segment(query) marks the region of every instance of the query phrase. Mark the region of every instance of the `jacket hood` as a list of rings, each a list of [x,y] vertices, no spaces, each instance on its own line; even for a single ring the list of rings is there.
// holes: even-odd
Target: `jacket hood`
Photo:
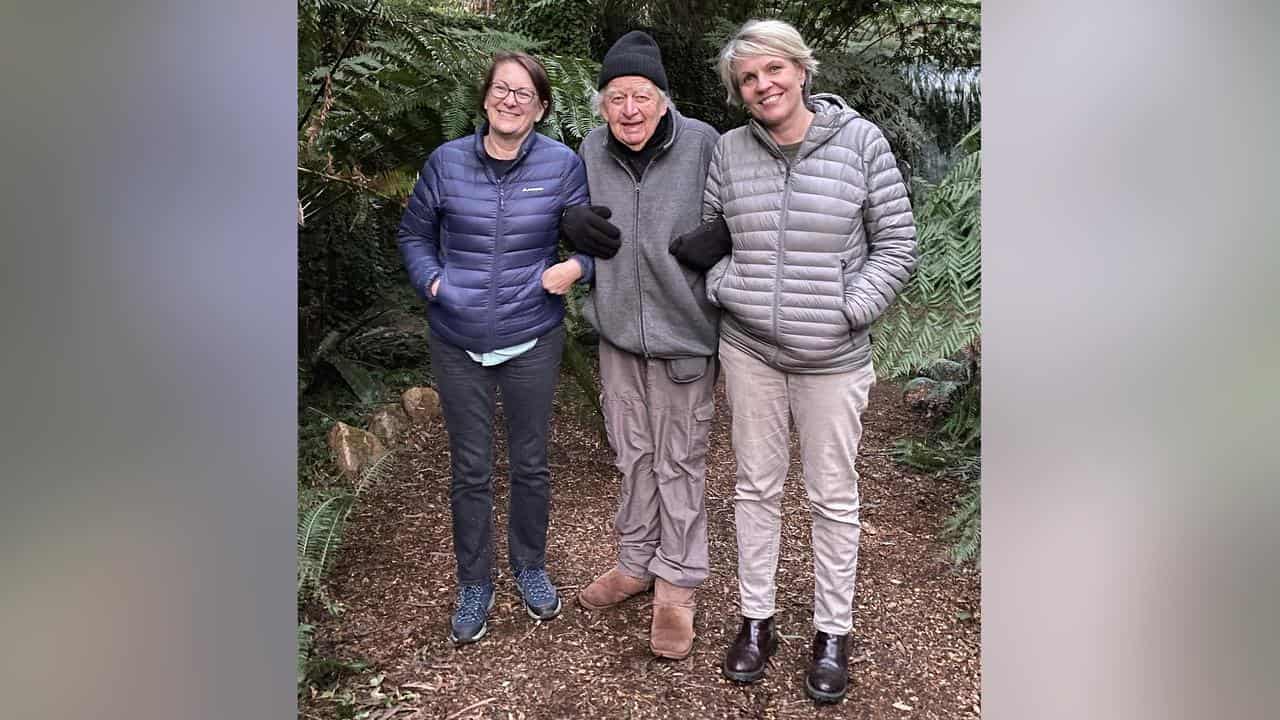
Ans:
[[[829,93],[815,93],[808,98],[807,107],[815,113],[806,138],[816,144],[823,143],[848,123],[857,118],[861,117],[842,97]]]

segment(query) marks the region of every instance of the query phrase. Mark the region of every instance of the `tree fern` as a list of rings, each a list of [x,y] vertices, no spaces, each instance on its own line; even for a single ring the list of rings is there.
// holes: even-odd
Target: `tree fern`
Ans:
[[[325,106],[299,135],[299,165],[313,173],[299,173],[299,200],[313,216],[324,212],[340,198],[351,193],[368,194],[367,201],[378,205],[386,196],[405,197],[410,189],[369,183],[367,177],[415,175],[431,149],[443,141],[470,133],[482,120],[478,85],[496,50],[534,50],[539,42],[499,28],[489,19],[446,12],[410,2],[383,3],[366,26],[357,24],[368,8],[354,3],[321,0],[300,5],[299,95],[305,109],[317,91],[324,90]],[[587,104],[598,65],[585,58],[546,56],[556,106],[541,128],[546,134],[574,145],[596,124]],[[324,28],[363,28],[359,43],[352,43],[350,55],[336,63],[322,48],[346,44],[324,39]],[[327,192],[331,202],[316,202]]]
[[[924,198],[916,213],[919,259],[916,272],[895,303],[873,328],[873,358],[879,372],[888,377],[901,376],[935,358],[948,356],[972,342],[980,333],[981,244],[980,201],[981,149],[975,149],[954,165],[937,187],[921,182]],[[959,145],[969,148],[978,136],[976,127]]]

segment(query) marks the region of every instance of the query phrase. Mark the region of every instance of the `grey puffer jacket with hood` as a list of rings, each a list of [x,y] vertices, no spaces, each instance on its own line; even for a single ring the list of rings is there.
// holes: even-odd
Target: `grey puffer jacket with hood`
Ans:
[[[706,274],[707,298],[724,310],[720,338],[781,371],[818,374],[843,372],[861,368],[871,361],[868,327],[882,315],[906,283],[917,263],[916,231],[908,195],[893,154],[880,129],[833,94],[813,94],[807,106],[816,113],[791,165],[767,131],[754,120],[723,135],[715,149],[704,194],[704,218],[722,214],[732,234],[733,250]]]
[[[609,147],[609,126],[603,125],[589,133],[578,149],[586,166],[591,203],[611,208],[611,222],[621,230],[621,247],[611,259],[596,258],[593,289],[583,302],[583,315],[601,336],[614,345],[630,353],[660,359],[707,358],[717,354],[719,311],[707,300],[703,274],[682,266],[668,250],[674,237],[697,227],[701,222],[703,192],[707,170],[719,134],[709,124],[680,115],[670,104],[668,110],[672,117],[672,132],[639,179]]]

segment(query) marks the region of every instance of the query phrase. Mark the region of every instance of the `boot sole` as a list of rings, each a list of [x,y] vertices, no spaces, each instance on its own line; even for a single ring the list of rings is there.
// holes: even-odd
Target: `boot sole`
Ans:
[[[811,699],[821,703],[830,703],[832,704],[841,702],[847,693],[847,685],[844,691],[837,693],[829,693],[817,690],[810,683],[806,676],[805,685],[806,692]]]
[[[533,619],[539,621],[545,621],[553,619],[557,617],[561,614],[563,607],[563,602],[557,595],[557,600],[554,609],[547,611],[547,614],[538,614],[528,603],[524,603],[527,614]]]
[[[681,653],[677,653],[666,651],[661,651],[650,645],[651,651],[655,656],[673,660],[682,660],[688,657],[692,653],[693,645],[691,642],[689,648]]]
[[[596,611],[617,607],[634,598],[652,591],[653,587],[652,585],[632,595],[627,596],[613,603],[601,605],[597,605],[589,602],[582,596],[581,592],[577,595],[577,599],[580,606],[587,610]]]

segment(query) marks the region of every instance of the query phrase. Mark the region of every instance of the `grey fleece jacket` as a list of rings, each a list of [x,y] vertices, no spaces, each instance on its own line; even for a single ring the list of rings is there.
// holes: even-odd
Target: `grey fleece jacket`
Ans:
[[[596,127],[583,141],[579,150],[586,166],[591,204],[607,206],[612,212],[611,222],[621,230],[621,246],[614,258],[596,258],[594,286],[584,301],[584,316],[604,339],[627,352],[652,358],[669,359],[713,356],[717,353],[719,311],[710,303],[705,293],[704,275],[682,266],[669,251],[671,240],[701,224],[704,183],[718,134],[709,124],[682,116],[671,105],[672,134],[638,181],[622,159],[615,156],[609,147],[609,126]]]
[[[917,263],[916,230],[907,192],[889,145],[879,128],[853,111],[838,95],[814,94],[808,106],[816,113],[793,162],[789,163],[765,129],[754,121],[726,133],[717,144],[705,189],[705,216],[723,215],[732,235],[732,252],[707,272],[708,298],[724,309],[721,339],[783,372],[822,374],[860,369],[872,360],[868,331],[905,285]]]

